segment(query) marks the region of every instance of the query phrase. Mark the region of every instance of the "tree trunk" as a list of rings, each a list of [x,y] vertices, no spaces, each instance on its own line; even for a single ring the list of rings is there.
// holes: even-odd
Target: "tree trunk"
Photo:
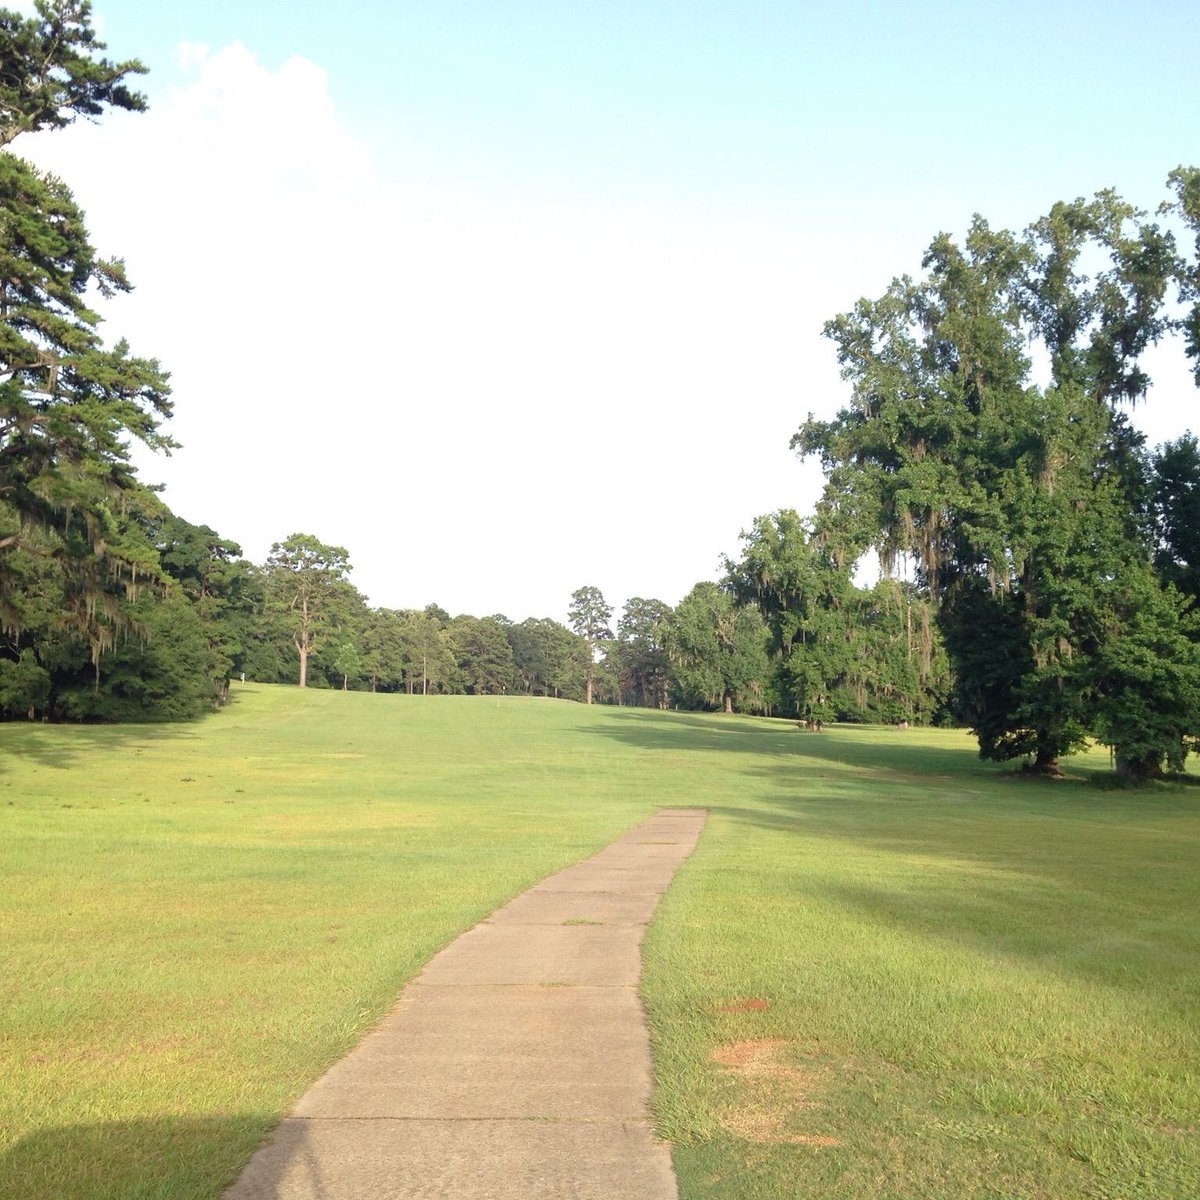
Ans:
[[[1140,757],[1128,757],[1117,751],[1114,767],[1118,776],[1138,782],[1143,782],[1160,777],[1162,773],[1162,755],[1155,752],[1148,752]]]
[[[1038,748],[1032,769],[1033,773],[1037,774],[1057,777],[1061,774],[1058,763],[1057,753],[1047,748]]]
[[[593,701],[593,677],[590,670],[586,676],[586,683],[585,700],[586,704],[591,705]]]
[[[294,643],[297,647],[300,657],[299,688],[305,688],[307,677],[307,663],[310,646],[309,633],[309,614],[307,597],[303,596],[301,600],[300,615],[300,626],[298,635],[294,637]]]
[[[724,695],[724,699],[723,710],[725,714],[733,714],[733,700],[732,693],[727,691]]]

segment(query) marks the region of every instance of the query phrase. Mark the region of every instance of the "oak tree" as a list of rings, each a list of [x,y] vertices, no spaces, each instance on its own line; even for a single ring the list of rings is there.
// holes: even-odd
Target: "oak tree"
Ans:
[[[944,233],[935,238],[923,259],[924,277],[896,279],[880,299],[863,301],[825,326],[852,389],[851,403],[832,421],[807,420],[793,441],[799,451],[820,454],[829,476],[819,518],[851,544],[876,546],[886,569],[905,556],[933,602],[955,665],[957,690],[987,757],[1030,756],[1037,771],[1054,772],[1058,759],[1098,730],[1113,738],[1118,761],[1135,774],[1152,774],[1168,755],[1164,741],[1148,752],[1136,713],[1158,685],[1150,674],[1128,671],[1119,690],[1104,694],[1097,668],[1116,629],[1129,642],[1120,660],[1172,643],[1183,622],[1178,595],[1161,589],[1144,613],[1155,615],[1155,628],[1126,620],[1130,603],[1113,580],[1143,578],[1150,554],[1138,483],[1140,443],[1120,410],[1146,393],[1145,351],[1180,325],[1165,305],[1169,285],[1182,271],[1173,236],[1109,191],[1090,199],[1058,204],[1020,235],[994,229],[977,216],[961,244]],[[1047,380],[1035,379],[1031,345],[1048,364]],[[1171,688],[1176,703],[1188,687]]]

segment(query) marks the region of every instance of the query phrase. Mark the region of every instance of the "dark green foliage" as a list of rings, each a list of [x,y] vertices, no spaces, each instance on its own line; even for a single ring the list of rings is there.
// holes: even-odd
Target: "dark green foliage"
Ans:
[[[1172,443],[1168,443],[1158,448],[1152,463],[1152,506],[1156,544],[1155,564],[1161,575],[1194,600],[1200,600],[1200,448],[1195,437],[1189,434]]]
[[[1163,205],[1160,211],[1165,214],[1172,214],[1179,218],[1193,238],[1193,255],[1190,260],[1185,256],[1180,256],[1175,267],[1175,277],[1181,302],[1187,307],[1177,323],[1183,335],[1187,355],[1193,360],[1193,371],[1196,382],[1200,387],[1200,168],[1180,166],[1170,173],[1168,183],[1174,193],[1174,200]]]
[[[249,680],[272,683],[292,682],[296,676],[296,653],[289,637],[284,633],[280,636],[276,636],[277,631],[264,621],[256,620],[242,649],[241,669]]]
[[[977,216],[961,246],[944,233],[935,238],[923,260],[923,279],[898,278],[880,301],[864,301],[827,325],[854,398],[833,422],[807,421],[793,440],[799,450],[820,455],[830,475],[819,521],[839,545],[876,545],[886,567],[905,557],[934,603],[953,659],[959,709],[973,722],[986,757],[1031,756],[1042,771],[1093,733],[1112,740],[1118,759],[1150,775],[1197,724],[1195,710],[1180,710],[1196,679],[1177,602],[1150,576],[1148,480],[1141,440],[1114,407],[1143,397],[1149,382],[1140,361],[1144,351],[1179,326],[1164,305],[1170,283],[1192,279],[1171,235],[1107,191],[1090,200],[1057,205],[1022,235],[993,230]],[[1180,674],[1168,680],[1143,668],[1169,645]],[[1051,367],[1048,385],[1031,380],[1030,344],[1040,347]],[[1162,554],[1178,554],[1159,520]],[[1137,620],[1129,596],[1135,580],[1142,602]],[[1159,476],[1163,512],[1175,503]],[[1186,452],[1171,463],[1186,477]]]
[[[195,607],[181,595],[175,594],[156,601],[146,596],[134,606],[140,633],[121,640],[105,658],[99,687],[85,655],[64,653],[56,665],[56,712],[66,719],[114,721],[179,720],[196,718],[214,707],[213,679],[220,672],[203,623]]]
[[[457,689],[473,695],[500,694],[507,692],[513,685],[513,654],[503,626],[494,617],[476,618],[467,614],[454,618],[449,627],[449,641],[457,667]]]
[[[123,341],[106,350],[97,332],[99,317],[86,303],[86,293],[94,286],[103,296],[130,289],[120,261],[101,259],[90,244],[82,214],[64,183],[41,174],[6,150],[0,152],[0,490],[9,508],[0,532],[0,581],[6,566],[5,552],[36,531],[54,531],[69,551],[81,557],[104,548],[109,571],[134,584],[146,565],[110,539],[112,519],[137,485],[128,460],[130,437],[157,448],[171,445],[158,426],[170,411],[166,377],[155,361],[132,357]]]
[[[912,584],[883,578],[870,589],[855,588],[843,610],[842,634],[848,646],[841,676],[832,677],[831,704],[837,719],[889,723],[909,722],[930,723],[944,715],[943,708],[949,688],[949,667],[943,641],[935,624],[932,607]]]
[[[0,10],[0,145],[6,145],[21,133],[63,127],[79,116],[98,117],[109,107],[143,112],[145,105],[144,97],[128,88],[125,77],[146,72],[136,59],[116,64],[98,55],[105,47],[91,27],[91,5],[85,0],[35,0],[36,17],[28,18],[11,10]]]
[[[1195,748],[1200,731],[1200,622],[1192,605],[1171,586],[1164,588],[1147,564],[1132,564],[1116,577],[1105,581],[1100,590],[1099,622],[1085,667],[1094,702],[1094,730],[1099,739],[1115,747],[1117,772],[1139,780],[1158,775],[1164,763],[1173,770],[1182,770],[1186,752]]]
[[[726,560],[727,577],[739,603],[757,608],[769,631],[770,666],[763,693],[769,710],[808,718],[871,721],[929,720],[946,690],[946,667],[939,640],[932,626],[930,605],[913,587],[887,579],[869,591],[857,588],[852,582],[844,544],[832,532],[820,535],[792,509],[756,518],[751,530],[742,535],[743,549],[740,560]]]
[[[412,614],[405,643],[405,671],[410,691],[419,690],[423,695],[432,690],[447,690],[454,676],[456,666],[449,638],[450,619],[447,612],[432,603],[421,612]],[[420,687],[414,687],[419,680]]]
[[[595,645],[614,636],[609,625],[612,614],[612,607],[605,602],[603,595],[597,587],[585,586],[572,593],[569,616],[572,627],[579,635]]]
[[[762,710],[761,688],[767,669],[767,631],[756,609],[737,606],[728,590],[712,582],[700,582],[682,600],[667,631],[666,642],[676,700],[680,707],[722,709],[727,712]]]
[[[451,619],[450,613],[435,603],[429,603],[423,611],[423,614],[434,623],[437,628],[444,630],[449,626]]]
[[[133,357],[123,341],[107,349],[98,333],[99,317],[87,301],[92,289],[105,298],[130,289],[120,260],[102,258],[91,244],[82,213],[64,182],[38,171],[7,149],[0,149],[0,623],[8,639],[0,651],[6,677],[3,711],[86,717],[193,715],[211,701],[224,665],[215,662],[211,642],[197,651],[192,636],[201,620],[162,572],[152,531],[165,510],[137,481],[129,459],[131,440],[162,449],[172,444],[159,427],[170,411],[166,375],[155,361]],[[39,0],[35,18],[0,10],[0,147],[26,132],[60,128],[80,116],[94,118],[110,107],[140,111],[145,103],[125,82],[143,69],[137,62],[110,63],[91,27],[88,3]],[[146,651],[156,632],[171,643]]]
[[[408,627],[407,614],[392,609],[374,609],[368,611],[360,629],[360,647],[362,672],[368,682],[371,691],[393,691],[402,688],[405,671],[405,640]]]
[[[466,613],[440,623],[443,611],[433,604],[422,611],[373,609],[342,579],[330,594],[333,605],[327,609],[320,640],[313,644],[307,685],[419,693],[501,694],[509,692],[582,699],[586,669],[586,642],[556,621],[531,619],[516,624],[500,615],[479,618]],[[266,682],[285,682],[296,678],[297,651],[294,608],[268,603],[255,626],[244,659],[249,677]]]
[[[0,658],[0,715],[24,714],[32,718],[39,712],[46,710],[51,691],[51,676],[37,661],[33,650],[27,647],[17,651],[15,658]]]
[[[307,686],[310,655],[328,644],[334,631],[348,622],[357,596],[344,577],[351,569],[345,548],[324,544],[311,534],[295,533],[282,542],[274,543],[266,564],[265,589],[267,612],[289,632],[298,657],[298,683],[301,688]]]
[[[592,704],[595,682],[595,661],[599,650],[613,635],[609,624],[613,610],[606,602],[600,590],[593,586],[584,586],[572,593],[569,617],[571,629],[586,642],[588,650],[585,683],[585,703]]]
[[[577,699],[583,699],[587,669],[588,647],[586,641],[558,622],[548,618],[531,618],[519,623],[506,626],[505,633],[512,650],[515,686],[527,694]]]
[[[348,690],[351,679],[359,680],[365,672],[364,660],[353,638],[344,636],[337,641],[330,665],[333,672],[340,677],[342,690]]]
[[[955,708],[957,717],[976,731],[982,757],[1000,759],[1036,754],[1037,740],[1034,729],[1013,722],[1013,715],[1020,709],[1022,681],[1031,676],[1034,666],[1019,596],[1009,590],[993,591],[982,578],[962,580],[957,590],[954,603],[943,610],[940,621],[947,649],[956,667]]]
[[[626,602],[618,626],[616,639],[609,647],[608,659],[615,673],[621,703],[647,707],[666,707],[668,701],[670,667],[667,648],[667,640],[672,614],[670,606],[659,600],[634,597]]]
[[[81,215],[63,184],[42,178],[8,151],[0,151],[0,492],[7,504],[0,520],[0,588],[7,597],[8,551],[37,534],[57,534],[62,552],[75,559],[81,604],[95,604],[94,580],[108,577],[134,588],[155,566],[142,545],[122,543],[116,526],[138,487],[128,460],[131,436],[157,448],[170,445],[157,426],[169,412],[166,378],[153,361],[131,358],[124,343],[104,350],[96,330],[99,317],[86,306],[83,293],[94,284],[106,293],[129,289],[120,264],[99,261],[87,240]],[[6,601],[3,616],[7,624],[19,624],[19,608]]]
[[[204,629],[208,645],[213,703],[225,703],[230,676],[246,670],[246,657],[256,612],[261,608],[263,597],[262,579],[252,564],[240,558],[241,550],[237,544],[221,537],[208,526],[197,526],[169,513],[158,527],[156,540],[162,571],[177,582],[184,596],[193,606]]]
[[[224,702],[230,672],[240,660],[256,598],[257,575],[248,563],[231,559],[238,549],[205,527],[195,527],[171,514],[148,492],[134,492],[139,503],[113,524],[114,536],[153,565],[148,582],[133,588],[103,573],[104,555],[73,554],[54,531],[33,532],[21,545],[9,548],[7,566],[21,610],[21,625],[10,628],[0,646],[0,716],[85,720],[154,720],[191,718]],[[99,573],[85,592],[73,576],[84,568]]]

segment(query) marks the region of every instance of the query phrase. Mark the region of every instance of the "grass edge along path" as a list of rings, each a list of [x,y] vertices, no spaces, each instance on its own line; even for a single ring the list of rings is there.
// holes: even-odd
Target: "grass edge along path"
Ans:
[[[669,1150],[653,1138],[648,1109],[651,1076],[649,1039],[637,994],[641,935],[662,893],[697,841],[705,818],[703,809],[661,809],[589,858],[558,872],[524,892],[434,956],[373,1033],[310,1088],[226,1194],[226,1200],[341,1200],[430,1196],[500,1200],[607,1199],[678,1200]]]

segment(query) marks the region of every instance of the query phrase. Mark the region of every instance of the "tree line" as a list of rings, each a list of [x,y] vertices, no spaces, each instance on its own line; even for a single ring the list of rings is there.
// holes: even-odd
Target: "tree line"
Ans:
[[[178,517],[134,473],[130,444],[169,449],[170,381],[159,363],[103,342],[93,300],[129,290],[122,262],[99,255],[68,186],[10,151],[18,136],[146,103],[130,84],[143,65],[105,59],[86,0],[37,0],[34,17],[0,9],[0,714],[74,719],[185,718],[225,702],[231,677],[410,693],[519,693],[614,703],[756,712],[817,720],[956,721],[973,727],[985,758],[1022,758],[1042,773],[1091,737],[1112,746],[1119,771],[1141,778],[1179,767],[1200,736],[1200,454],[1191,435],[1151,451],[1126,414],[1148,392],[1147,351],[1171,339],[1182,347],[1200,384],[1200,169],[1176,168],[1159,211],[1148,215],[1109,192],[1058,204],[1022,231],[995,230],[977,216],[963,239],[940,233],[925,252],[919,277],[906,276],[827,323],[851,398],[833,420],[805,420],[792,445],[823,462],[828,485],[812,519],[787,510],[756,518],[718,581],[699,582],[677,606],[633,596],[617,619],[597,588],[580,588],[571,599],[569,622],[371,608],[350,582],[348,551],[297,533],[276,544],[264,564],[247,563],[235,543]],[[854,565],[873,547],[886,573],[873,587],[853,583]]]
[[[116,523],[124,545],[138,548],[143,586],[127,589],[119,579],[92,612],[75,604],[63,557],[44,533],[8,550],[4,564],[22,620],[0,642],[0,712],[2,716],[67,720],[178,719],[193,717],[226,703],[231,679],[413,694],[526,695],[625,705],[800,715],[823,720],[927,720],[946,715],[947,668],[928,605],[911,586],[888,579],[864,590],[816,544],[810,527],[790,509],[758,519],[721,582],[701,581],[675,608],[658,599],[630,598],[614,623],[614,611],[597,587],[580,587],[571,598],[569,622],[449,613],[435,603],[418,610],[372,607],[352,583],[348,551],[299,532],[275,544],[262,565],[243,559],[237,544],[175,515],[151,492],[139,491]]]
[[[606,605],[599,628],[596,697],[611,703],[797,717],[813,721],[952,722],[948,660],[933,619],[933,608],[913,585],[888,577],[866,588],[853,583],[853,565],[821,542],[813,525],[791,509],[757,517],[742,537],[739,556],[725,558],[721,581],[699,581],[674,609],[660,600],[636,598],[627,601],[614,631],[608,628]]]

